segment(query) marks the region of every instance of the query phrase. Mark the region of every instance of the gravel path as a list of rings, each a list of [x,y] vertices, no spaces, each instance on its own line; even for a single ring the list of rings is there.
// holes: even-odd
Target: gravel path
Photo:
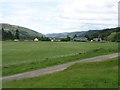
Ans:
[[[3,82],[8,81],[14,80],[18,80],[26,78],[30,78],[43,75],[48,74],[55,72],[64,70],[70,66],[76,63],[81,62],[85,62],[83,63],[88,62],[96,62],[108,60],[119,56],[120,54],[116,53],[112,54],[100,56],[95,57],[81,60],[76,60],[78,61],[71,62],[64,64],[54,66],[42,69],[36,70],[29,72],[27,72],[19,74],[8,76],[6,76],[2,78],[0,78],[0,82],[2,79]]]

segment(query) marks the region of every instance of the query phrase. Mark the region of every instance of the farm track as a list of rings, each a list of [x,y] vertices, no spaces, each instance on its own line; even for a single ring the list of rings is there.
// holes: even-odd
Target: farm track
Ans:
[[[18,80],[28,78],[30,78],[43,75],[52,73],[64,70],[68,68],[68,67],[73,65],[73,64],[81,62],[80,63],[95,62],[97,62],[109,60],[113,58],[118,57],[120,53],[115,53],[113,54],[112,54],[100,56],[95,57],[91,58],[84,59],[71,62],[64,64],[54,66],[42,69],[36,70],[29,72],[27,72],[19,74],[8,76],[1,78],[0,77],[0,82],[2,80],[4,83],[5,81]]]

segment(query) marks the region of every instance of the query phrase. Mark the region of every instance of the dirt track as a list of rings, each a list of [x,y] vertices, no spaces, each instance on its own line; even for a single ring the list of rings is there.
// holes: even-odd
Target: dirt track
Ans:
[[[99,56],[91,58],[80,60],[76,60],[78,61],[71,62],[64,64],[54,66],[42,69],[36,70],[29,72],[27,72],[19,74],[8,76],[1,78],[0,77],[0,81],[1,79],[4,83],[5,81],[18,80],[26,78],[30,78],[43,75],[48,74],[59,71],[61,71],[76,63],[81,62],[85,62],[83,63],[88,62],[96,62],[108,60],[119,56],[119,54],[118,53],[114,53],[114,54],[105,55],[103,56]]]

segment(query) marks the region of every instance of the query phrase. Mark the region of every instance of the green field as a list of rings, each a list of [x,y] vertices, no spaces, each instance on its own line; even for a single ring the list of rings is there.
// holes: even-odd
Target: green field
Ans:
[[[6,76],[23,72],[30,71],[51,66],[68,62],[76,60],[80,60],[80,59],[92,57],[102,55],[108,54],[116,52],[118,52],[118,43],[111,43],[113,42],[105,43],[99,43],[81,42],[31,42],[14,42],[4,41],[2,45],[3,45],[3,54],[2,52],[3,60],[3,68],[2,66],[3,72],[3,76]]]
[[[102,62],[86,63],[78,63],[74,65],[63,71],[58,72],[51,74],[46,75],[33,78],[26,79],[15,81],[11,81],[4,83],[3,84],[3,88],[117,88],[118,86],[118,60],[119,59],[115,58],[114,59]]]

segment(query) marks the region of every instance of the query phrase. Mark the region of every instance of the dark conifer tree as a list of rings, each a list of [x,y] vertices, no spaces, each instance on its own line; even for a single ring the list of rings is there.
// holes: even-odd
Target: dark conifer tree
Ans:
[[[5,35],[4,28],[2,28],[2,40],[6,39],[5,38]]]
[[[16,33],[15,35],[16,39],[20,39],[19,36],[19,30],[17,28]]]

